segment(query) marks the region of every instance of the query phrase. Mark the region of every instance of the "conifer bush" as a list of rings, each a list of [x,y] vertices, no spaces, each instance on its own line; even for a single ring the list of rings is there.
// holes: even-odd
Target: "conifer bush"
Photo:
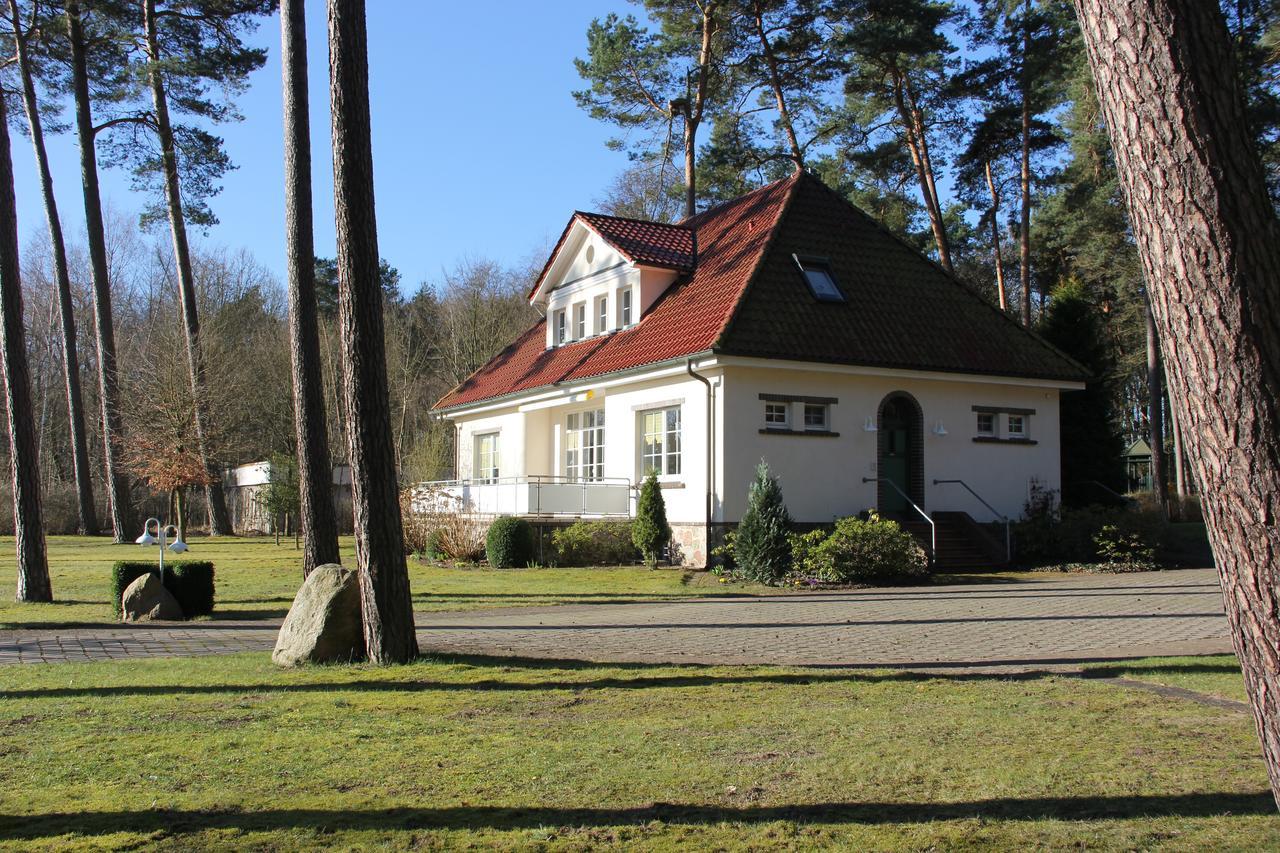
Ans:
[[[734,556],[738,573],[748,580],[768,584],[778,583],[790,572],[792,565],[792,549],[789,537],[791,520],[777,478],[771,474],[766,461],[762,459],[756,470],[756,477],[750,488],[747,509],[738,527]]]
[[[655,567],[664,547],[671,540],[671,530],[666,518],[664,499],[655,473],[651,471],[642,484],[637,504],[637,512],[632,527],[632,539],[646,566],[651,569]]]
[[[490,566],[494,568],[522,568],[528,566],[533,560],[535,552],[535,540],[532,526],[524,519],[511,516],[501,516],[492,523],[487,534],[485,551]]]

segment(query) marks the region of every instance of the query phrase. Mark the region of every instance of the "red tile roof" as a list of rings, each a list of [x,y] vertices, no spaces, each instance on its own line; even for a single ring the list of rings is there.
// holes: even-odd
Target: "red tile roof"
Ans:
[[[1025,330],[809,175],[800,173],[718,206],[674,226],[575,213],[596,230],[602,221],[618,251],[640,252],[643,244],[652,264],[660,244],[672,258],[687,250],[692,259],[696,232],[696,268],[676,280],[634,327],[549,349],[545,345],[545,320],[540,320],[491,361],[443,397],[434,408],[449,408],[711,351],[764,357],[1076,381],[1087,377],[1080,366]],[[833,303],[813,300],[790,254],[826,255],[847,302]]]

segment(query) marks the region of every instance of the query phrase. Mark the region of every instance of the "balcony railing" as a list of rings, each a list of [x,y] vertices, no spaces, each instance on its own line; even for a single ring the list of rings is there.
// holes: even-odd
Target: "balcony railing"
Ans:
[[[633,499],[631,481],[624,478],[605,478],[597,480],[584,480],[555,476],[530,475],[498,478],[491,480],[459,480],[426,482],[415,487],[414,509],[420,512],[435,512],[458,511],[482,515],[509,515],[531,517],[546,517],[629,518],[632,514]]]

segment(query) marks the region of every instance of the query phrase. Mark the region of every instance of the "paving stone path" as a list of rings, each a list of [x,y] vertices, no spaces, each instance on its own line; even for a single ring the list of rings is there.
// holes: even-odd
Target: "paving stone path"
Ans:
[[[1053,578],[1022,583],[896,588],[752,598],[727,598],[602,605],[574,605],[418,614],[419,642],[424,652],[480,654],[618,662],[656,662],[950,668],[1049,666],[1144,655],[1199,654],[1231,651],[1215,571],[1182,570],[1132,575]],[[185,656],[271,649],[279,621],[216,621],[188,623],[0,631],[0,664],[98,660],[129,657]]]

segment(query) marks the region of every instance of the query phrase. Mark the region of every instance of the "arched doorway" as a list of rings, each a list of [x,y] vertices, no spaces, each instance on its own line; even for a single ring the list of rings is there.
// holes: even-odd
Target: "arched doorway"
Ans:
[[[924,501],[923,450],[923,421],[921,409],[916,399],[906,392],[896,391],[883,398],[878,410],[877,451],[878,490],[877,501],[878,510],[883,513],[901,513],[910,510],[904,494],[921,507]],[[896,485],[897,489],[889,485],[886,480]]]

